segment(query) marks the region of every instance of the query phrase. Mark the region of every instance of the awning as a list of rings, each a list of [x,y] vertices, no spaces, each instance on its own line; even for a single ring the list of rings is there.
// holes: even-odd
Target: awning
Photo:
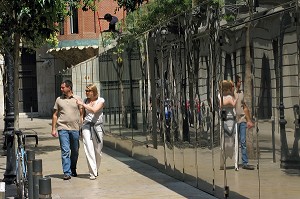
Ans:
[[[57,48],[53,48],[48,50],[47,53],[49,53],[55,57],[64,60],[68,65],[72,66],[76,65],[84,61],[97,55],[98,55],[99,51],[98,47],[97,45],[94,45],[90,46],[76,46]]]

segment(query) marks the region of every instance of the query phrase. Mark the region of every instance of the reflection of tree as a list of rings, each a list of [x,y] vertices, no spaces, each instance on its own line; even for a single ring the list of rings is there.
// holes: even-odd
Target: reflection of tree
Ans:
[[[139,41],[139,46],[138,44],[140,55],[141,61],[140,65],[142,76],[141,78],[142,82],[142,86],[143,90],[142,95],[142,109],[143,127],[143,132],[146,132],[146,127],[147,119],[147,92],[148,90],[146,86],[146,74],[148,58],[146,39],[145,38],[141,38]]]
[[[135,109],[134,103],[133,92],[133,84],[132,79],[133,81],[132,74],[132,51],[133,53],[135,43],[133,42],[129,42],[126,49],[127,53],[128,59],[129,79],[130,91],[130,127],[135,129],[139,128],[137,126],[137,113]]]
[[[159,134],[161,138],[163,138],[162,135],[163,131],[162,130],[162,125],[163,117],[161,117],[162,113],[163,113],[163,109],[161,99],[162,88],[161,87],[162,82],[160,74],[160,67],[157,55],[156,54],[154,61],[156,72],[155,76],[156,84],[156,104],[157,105],[156,108],[157,122],[157,126],[156,131],[157,129],[157,134]]]
[[[171,126],[172,124],[172,130],[174,133],[174,141],[178,141],[179,137],[178,120],[178,113],[179,93],[177,92],[178,90],[178,84],[179,70],[175,70],[177,69],[176,66],[178,54],[177,53],[178,46],[174,46],[170,52],[170,88],[171,92],[170,93],[170,97],[172,101],[171,109],[172,115],[172,121]],[[174,63],[173,61],[174,59]]]
[[[193,55],[194,53],[193,62],[194,68],[193,81],[194,85],[195,83],[194,89],[195,87],[195,104],[194,109],[196,121],[196,131],[201,124],[201,105],[200,96],[198,79],[199,71],[200,52],[200,47],[199,49],[200,43],[200,42],[201,41],[197,40],[193,42]],[[196,141],[197,139],[197,132],[196,134]]]
[[[189,41],[190,43],[189,33],[188,35],[186,30],[185,32],[184,37],[184,54],[183,61],[179,63],[181,63],[181,68],[183,72],[183,75],[181,79],[181,84],[183,92],[182,106],[183,126],[183,141],[190,141],[189,128],[189,113],[188,106],[187,106],[189,98],[187,89],[189,89],[188,86],[188,82],[190,67],[190,48]],[[189,20],[190,17],[185,17],[183,23],[186,24],[190,25]],[[187,28],[189,27],[184,27]]]
[[[113,53],[117,56],[115,63],[113,60],[113,66],[116,72],[119,83],[121,95],[120,94],[121,100],[120,98],[121,107],[122,117],[121,122],[122,120],[122,125],[123,127],[127,127],[127,120],[125,116],[126,112],[125,108],[124,95],[124,87],[122,79],[124,69],[123,64],[123,60],[122,56],[123,50],[123,45],[121,45],[119,44],[116,48],[116,52]]]

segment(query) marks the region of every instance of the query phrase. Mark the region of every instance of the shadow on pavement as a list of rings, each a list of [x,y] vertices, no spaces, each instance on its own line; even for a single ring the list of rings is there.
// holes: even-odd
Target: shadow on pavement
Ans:
[[[180,188],[175,184],[177,183],[172,183],[172,180],[168,181],[166,181],[166,177],[170,179],[173,178],[161,172],[154,172],[154,170],[159,171],[158,169],[151,166],[138,160],[125,155],[125,154],[119,152],[107,147],[103,147],[103,152],[110,156],[127,165],[132,169],[137,172],[146,177],[160,184],[177,193],[187,198],[189,197],[184,189]],[[167,176],[162,178],[161,175],[165,175]],[[244,199],[245,197],[241,196],[240,198]],[[186,184],[186,185],[191,186],[191,185]],[[177,181],[181,182],[180,180]],[[139,162],[139,164],[136,163]],[[198,190],[201,191],[203,190]]]

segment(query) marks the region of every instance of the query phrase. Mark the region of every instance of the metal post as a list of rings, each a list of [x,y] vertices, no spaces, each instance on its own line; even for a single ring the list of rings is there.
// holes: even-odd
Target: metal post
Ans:
[[[5,199],[5,182],[0,182],[0,199]]]
[[[39,179],[42,178],[42,160],[40,159],[37,159],[33,160],[33,199],[39,199]]]
[[[4,148],[6,148],[6,168],[3,181],[7,184],[12,184],[14,181],[16,177],[16,158],[14,148],[14,132],[13,134],[14,128],[14,69],[13,58],[12,54],[8,51],[6,51],[4,57],[6,69],[6,82],[4,86],[5,100],[5,107],[4,130],[3,135],[4,133],[5,139]]]
[[[35,158],[35,152],[30,150],[29,150],[25,153],[27,153],[27,164],[28,180],[28,197],[29,199],[33,199],[33,161]]]
[[[272,144],[273,158],[273,163],[277,162],[276,161],[275,156],[275,121],[276,120],[272,119]]]
[[[283,99],[283,41],[285,30],[287,26],[288,22],[287,21],[289,17],[290,16],[286,13],[285,12],[281,18],[280,30],[279,49],[279,74],[280,79],[279,81],[280,93],[279,116],[279,120],[281,147],[281,157],[280,161],[281,161],[280,167],[283,168],[288,168],[288,157],[289,153],[288,149],[286,133],[285,128],[286,123],[287,125],[287,121],[285,120],[284,109],[285,109]]]
[[[39,179],[39,198],[42,199],[46,199],[44,198],[51,199],[52,199],[52,196],[51,179],[50,177],[44,177]]]

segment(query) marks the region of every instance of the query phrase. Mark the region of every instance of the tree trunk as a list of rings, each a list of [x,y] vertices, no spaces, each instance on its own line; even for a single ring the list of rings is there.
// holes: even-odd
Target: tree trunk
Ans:
[[[121,122],[122,120],[122,125],[123,127],[127,127],[128,126],[127,121],[127,117],[125,117],[125,114],[127,114],[126,112],[124,100],[124,86],[121,79],[119,79],[120,88],[121,94],[121,110],[122,114],[121,118],[122,116]]]
[[[244,99],[249,109],[251,118],[252,118],[252,112],[253,108],[252,99],[252,63],[250,47],[250,29],[251,23],[249,22],[247,26],[246,32],[246,36],[245,41],[246,39],[245,59],[246,63],[245,68],[245,72],[244,91]],[[250,128],[252,129],[247,129],[246,142],[247,148],[247,152],[248,156],[250,159],[254,159],[256,154],[254,150],[254,140],[253,129],[255,128]]]
[[[20,56],[20,41],[21,37],[19,33],[18,35],[17,32],[14,36],[14,75],[14,116],[15,118],[14,123],[14,127],[15,131],[19,130],[19,74]]]

